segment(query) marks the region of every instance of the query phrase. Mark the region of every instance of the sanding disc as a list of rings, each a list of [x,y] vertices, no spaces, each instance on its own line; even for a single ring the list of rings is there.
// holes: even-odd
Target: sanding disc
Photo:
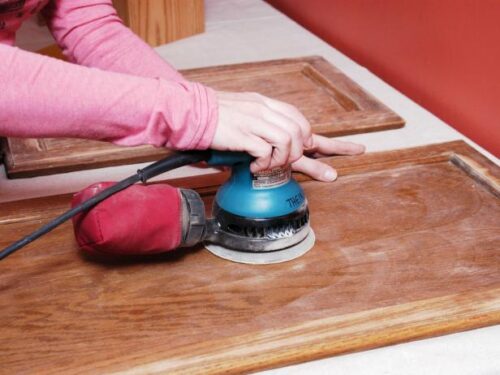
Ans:
[[[204,244],[205,248],[213,254],[221,258],[235,262],[240,263],[257,265],[258,264],[271,264],[284,262],[292,260],[301,256],[308,252],[314,245],[315,239],[314,230],[310,229],[309,233],[301,242],[297,244],[282,250],[267,252],[246,252],[238,251],[221,246],[209,243]]]

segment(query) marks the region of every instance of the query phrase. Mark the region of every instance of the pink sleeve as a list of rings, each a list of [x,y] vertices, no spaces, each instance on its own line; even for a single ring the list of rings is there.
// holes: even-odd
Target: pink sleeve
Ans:
[[[0,135],[18,137],[75,137],[109,141],[123,145],[149,144],[180,149],[201,149],[209,147],[216,127],[217,109],[215,94],[211,89],[197,83],[140,77],[80,66],[27,52],[8,46],[0,45],[0,80],[1,84],[0,105]]]
[[[123,24],[112,4],[112,0],[87,0],[81,1],[59,0],[52,0],[44,11],[48,21],[49,29],[69,60],[85,66],[95,67],[106,70],[153,78],[161,78],[180,81],[185,78],[164,60],[148,45]]]

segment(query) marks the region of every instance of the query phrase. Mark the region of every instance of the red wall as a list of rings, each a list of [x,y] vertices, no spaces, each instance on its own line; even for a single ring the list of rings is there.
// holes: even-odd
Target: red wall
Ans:
[[[268,2],[389,83],[494,154],[500,157],[500,0],[268,0]]]

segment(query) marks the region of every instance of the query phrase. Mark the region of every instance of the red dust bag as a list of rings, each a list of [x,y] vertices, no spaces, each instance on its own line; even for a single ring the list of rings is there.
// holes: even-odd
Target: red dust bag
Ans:
[[[126,255],[149,254],[164,252],[178,247],[182,239],[182,212],[181,193],[178,189],[165,184],[157,184],[153,185],[134,185],[113,195],[86,212],[79,214],[73,218],[73,223],[76,240],[81,248],[86,251],[117,255]],[[114,182],[102,182],[91,185],[75,195],[72,200],[72,208],[99,193],[103,190],[115,184]]]

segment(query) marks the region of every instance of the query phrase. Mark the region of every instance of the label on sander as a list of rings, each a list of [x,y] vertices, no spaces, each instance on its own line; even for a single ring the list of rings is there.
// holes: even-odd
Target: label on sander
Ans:
[[[269,170],[263,171],[252,174],[252,185],[253,189],[264,189],[275,188],[286,184],[290,180],[291,176],[291,166],[280,168],[276,168]]]

